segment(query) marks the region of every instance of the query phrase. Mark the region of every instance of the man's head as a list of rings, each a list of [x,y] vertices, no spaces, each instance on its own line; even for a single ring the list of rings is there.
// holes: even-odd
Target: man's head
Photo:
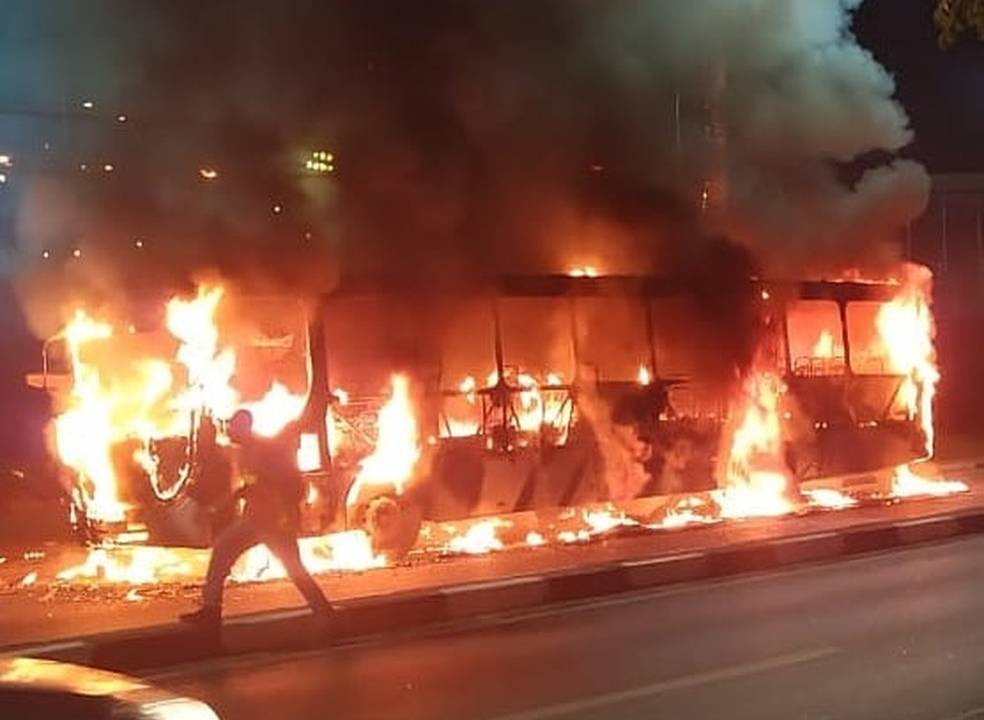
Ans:
[[[252,437],[253,417],[249,410],[241,409],[234,413],[228,422],[227,429],[227,433],[229,438],[233,443],[242,444],[246,442]]]

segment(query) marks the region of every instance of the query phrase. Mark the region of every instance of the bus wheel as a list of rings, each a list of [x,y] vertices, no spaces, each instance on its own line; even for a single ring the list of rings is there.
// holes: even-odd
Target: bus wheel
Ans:
[[[390,495],[380,495],[367,502],[363,517],[363,526],[370,537],[374,552],[385,555],[388,561],[397,562],[404,558],[416,543],[421,525],[421,517],[419,512],[398,497]]]

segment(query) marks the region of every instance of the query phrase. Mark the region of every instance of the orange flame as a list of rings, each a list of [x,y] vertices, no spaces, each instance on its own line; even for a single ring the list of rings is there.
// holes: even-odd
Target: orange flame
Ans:
[[[378,417],[378,437],[374,451],[361,461],[358,473],[348,493],[347,503],[350,507],[356,503],[363,488],[371,486],[391,486],[397,494],[402,494],[407,483],[411,478],[421,452],[419,443],[417,423],[409,396],[409,381],[405,375],[394,375],[391,379],[392,394],[390,400],[380,409]]]
[[[518,373],[515,378],[516,384],[519,388],[517,414],[519,429],[524,432],[535,433],[547,428],[557,432],[563,432],[569,420],[569,407],[564,403],[565,393],[559,386],[563,385],[563,377],[561,373],[551,372],[546,375],[545,387],[541,389],[541,383],[530,373]]]
[[[586,509],[582,511],[582,517],[587,526],[588,531],[592,534],[599,534],[604,533],[619,527],[624,527],[638,525],[638,522],[627,516],[624,512],[617,511],[612,507],[599,509]]]
[[[208,551],[152,546],[118,547],[93,547],[83,562],[60,571],[56,577],[59,582],[74,583],[116,583],[140,585],[164,582],[182,582],[203,577],[208,563]],[[311,573],[344,570],[358,571],[385,566],[387,561],[384,555],[374,553],[369,536],[361,529],[299,539],[299,546],[302,562]],[[231,575],[233,580],[239,582],[268,581],[285,577],[286,572],[264,544],[249,550],[236,565]]]
[[[352,530],[322,536],[303,538],[298,542],[302,563],[311,574],[342,570],[363,570],[386,566],[386,556],[373,553],[371,540],[364,530]],[[237,564],[231,574],[232,581],[249,582],[266,581],[285,578],[286,573],[282,565],[264,544],[250,549]]]
[[[597,266],[591,265],[584,265],[582,266],[575,266],[570,268],[567,273],[569,277],[581,278],[585,277],[590,278],[595,278],[599,276],[600,272]]]
[[[936,355],[933,341],[935,330],[931,309],[931,288],[932,276],[929,270],[923,266],[908,265],[905,279],[898,295],[881,309],[876,321],[879,334],[886,348],[891,369],[906,376],[899,397],[905,404],[910,417],[919,419],[924,433],[926,458],[933,456],[935,444],[933,403],[940,374],[936,364]]]
[[[210,288],[200,287],[195,298],[188,300],[174,298],[167,303],[166,325],[168,329],[181,343],[176,356],[177,360],[186,367],[188,388],[178,399],[179,406],[185,410],[207,409],[214,417],[229,418],[236,409],[238,397],[230,382],[235,370],[235,352],[230,348],[218,350],[218,329],[215,322],[215,312],[225,290],[220,287]]]
[[[834,356],[834,341],[833,336],[830,331],[825,329],[821,331],[812,351],[812,356],[817,358],[832,359]]]
[[[547,430],[553,432],[553,442],[562,444],[566,438],[566,431],[572,419],[573,405],[569,402],[563,374],[558,372],[546,372],[542,381],[532,374],[508,369],[503,378],[504,382],[513,392],[512,408],[515,412],[514,421],[518,430],[527,434],[535,434]],[[442,420],[441,437],[458,437],[474,435],[479,431],[481,421],[479,411],[472,407],[465,417],[448,416]],[[474,376],[466,376],[458,385],[458,391],[468,406],[478,405],[477,382]],[[500,381],[497,371],[493,370],[486,376],[486,388],[496,387]]]
[[[302,433],[300,436],[299,445],[297,452],[297,466],[300,471],[305,472],[309,472],[321,469],[321,460],[318,435],[314,433]],[[311,498],[310,493],[306,504],[313,504],[316,498],[316,494]]]
[[[160,547],[139,546],[130,548],[93,548],[84,562],[79,565],[65,569],[57,574],[57,579],[64,582],[71,582],[81,579],[95,579],[112,582],[134,584],[147,584],[169,579],[178,579],[193,573],[193,568],[182,557],[180,552]]]
[[[704,498],[696,495],[691,495],[680,499],[673,503],[667,508],[664,517],[658,522],[646,526],[652,529],[674,529],[693,524],[711,524],[721,520],[714,512]]]
[[[306,396],[291,394],[287,387],[278,381],[274,381],[270,389],[259,401],[244,404],[243,407],[251,412],[253,416],[253,429],[259,436],[270,437],[276,436],[289,423],[297,419],[301,414],[306,403]]]
[[[512,522],[499,518],[489,518],[475,523],[463,534],[451,538],[448,544],[448,550],[455,553],[472,554],[483,554],[504,549],[504,544],[498,536],[498,529],[512,526]]]
[[[460,382],[457,389],[465,404],[460,403],[448,412],[441,425],[440,431],[441,437],[465,437],[477,434],[480,427],[480,412],[477,407],[478,401],[478,395],[476,394],[477,382],[474,376],[468,375]]]
[[[907,464],[896,467],[893,473],[891,492],[892,496],[900,498],[924,496],[940,496],[969,491],[968,485],[960,481],[951,481],[926,478],[916,474]]]
[[[725,471],[725,487],[715,493],[724,517],[768,516],[786,514],[794,509],[787,496],[788,478],[782,452],[782,430],[780,420],[780,400],[786,389],[781,379],[773,373],[765,371],[752,374],[744,383],[745,407],[741,415],[741,421],[733,435]]]
[[[823,508],[835,510],[843,509],[856,506],[859,503],[857,499],[832,488],[817,488],[815,489],[804,489],[803,493],[812,505]]]
[[[63,332],[72,361],[73,381],[68,409],[56,418],[54,427],[56,447],[62,461],[91,483],[91,492],[84,491],[83,499],[91,518],[116,523],[124,518],[125,506],[118,501],[117,480],[110,453],[111,445],[117,438],[113,422],[112,404],[105,395],[98,369],[84,362],[81,353],[83,345],[112,337],[112,328],[107,324],[97,322],[79,309]]]
[[[60,335],[65,339],[72,363],[73,381],[65,409],[54,420],[54,443],[60,461],[77,472],[82,481],[76,494],[89,519],[105,522],[122,522],[127,508],[119,499],[119,483],[113,461],[113,447],[122,441],[137,440],[140,444],[132,457],[147,474],[157,494],[180,490],[181,483],[163,492],[158,486],[158,458],[152,450],[151,440],[186,435],[190,428],[189,419],[203,411],[224,420],[240,407],[252,409],[257,433],[272,436],[300,415],[307,398],[291,395],[285,386],[275,381],[262,400],[244,405],[230,382],[235,372],[236,355],[232,348],[222,348],[214,314],[225,291],[220,287],[201,287],[191,299],[174,297],[166,305],[166,328],[179,343],[173,358],[154,354],[131,355],[132,347],[123,344],[133,331],[115,334],[111,324],[95,320],[82,310],[77,310]],[[123,356],[121,362],[89,362],[82,349],[99,343]],[[189,468],[179,469],[180,477],[187,477]],[[112,357],[113,353],[102,352],[102,358]]]

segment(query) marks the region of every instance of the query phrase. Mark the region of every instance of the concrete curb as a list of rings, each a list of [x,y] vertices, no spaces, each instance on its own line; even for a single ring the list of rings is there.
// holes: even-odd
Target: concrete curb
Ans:
[[[833,532],[822,532],[733,545],[701,551],[617,562],[550,574],[520,576],[407,593],[371,597],[343,603],[340,607],[343,628],[338,634],[340,640],[409,630],[424,626],[621,593],[839,558],[984,532],[984,507],[963,512],[935,515],[914,520],[868,523]],[[161,667],[223,655],[319,647],[327,642],[304,607],[227,618],[221,640],[177,624],[95,635],[41,645],[4,648],[3,654],[46,657],[124,671]]]

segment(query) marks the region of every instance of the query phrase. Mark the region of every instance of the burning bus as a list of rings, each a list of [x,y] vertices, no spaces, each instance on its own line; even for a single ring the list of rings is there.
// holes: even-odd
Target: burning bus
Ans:
[[[366,531],[375,551],[397,559],[418,543],[427,524],[532,512],[543,528],[562,528],[574,508],[613,507],[636,523],[672,525],[680,518],[780,514],[808,504],[850,504],[852,491],[885,492],[882,471],[932,455],[932,401],[936,381],[927,272],[913,268],[902,282],[748,282],[738,298],[754,352],[740,371],[719,343],[721,317],[710,317],[699,291],[684,278],[559,276],[506,277],[465,289],[350,282],[312,301],[238,296],[215,285],[172,299],[143,325],[99,320],[81,311],[45,346],[43,371],[27,380],[57,397],[51,440],[63,467],[75,525],[90,539],[200,546],[208,543],[217,521],[208,509],[220,506],[231,490],[233,454],[224,438],[224,422],[240,406],[253,411],[257,432],[290,442],[308,484],[303,523],[309,535],[357,528]]]

